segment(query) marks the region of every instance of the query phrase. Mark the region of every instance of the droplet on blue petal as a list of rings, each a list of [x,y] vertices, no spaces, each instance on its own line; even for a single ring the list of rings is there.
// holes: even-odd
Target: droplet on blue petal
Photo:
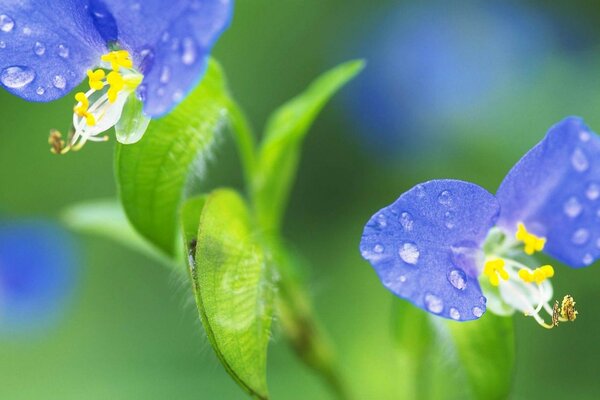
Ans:
[[[407,276],[401,275],[400,274],[399,281],[402,283],[406,282],[407,278],[405,277]]]
[[[590,233],[587,229],[583,228],[581,228],[576,230],[573,234],[571,239],[573,244],[578,245],[580,246],[586,244],[589,239]]]
[[[456,288],[456,289],[463,290],[466,288],[467,284],[467,278],[465,272],[460,269],[454,269],[449,272],[447,277],[452,286]]]
[[[31,28],[27,27],[25,27],[22,29],[22,33],[26,36],[27,36],[31,35],[32,31]]]
[[[591,138],[591,134],[588,132],[584,130],[583,130],[579,132],[579,137],[582,142],[587,142]]]
[[[0,74],[0,80],[6,87],[14,89],[19,89],[24,87],[34,80],[36,75],[34,71],[28,67],[16,66],[12,66],[4,69]]]
[[[184,96],[183,92],[180,90],[178,90],[174,92],[172,97],[173,101],[174,101],[178,102],[182,100]]]
[[[379,254],[383,253],[384,249],[383,245],[379,244],[376,244],[373,249],[374,252]]]
[[[449,229],[453,229],[455,225],[455,215],[453,212],[449,211],[447,211],[444,215],[444,220],[445,226]]]
[[[43,43],[39,42],[36,42],[34,46],[34,53],[39,56],[43,56],[45,53],[46,49]]]
[[[6,47],[6,43],[4,41],[0,41],[0,49],[2,49]]]
[[[451,309],[450,307],[449,313],[450,317],[455,320],[459,320],[460,318],[460,313],[456,308],[452,307]]]
[[[420,185],[415,186],[414,190],[416,195],[418,198],[422,198],[425,197],[426,193],[424,188],[422,184],[418,184]]]
[[[60,44],[58,47],[58,53],[61,58],[68,58],[69,56],[70,51],[68,47],[63,44]]]
[[[483,309],[479,307],[475,306],[477,307],[473,307],[472,312],[474,316],[478,318],[482,316],[483,314]]]
[[[197,57],[196,48],[195,44],[192,38],[187,37],[183,39],[182,45],[183,49],[182,60],[183,64],[187,65],[191,65],[195,62]]]
[[[66,86],[66,79],[61,75],[55,75],[52,82],[54,86],[55,87],[59,89],[64,89]]]
[[[571,157],[571,163],[574,169],[579,172],[584,172],[588,169],[589,165],[589,162],[586,156],[580,148],[576,148],[573,153]]]
[[[161,70],[159,81],[164,84],[168,83],[170,79],[170,67],[165,65]]]
[[[586,266],[592,264],[594,260],[592,255],[590,253],[586,253],[583,258],[582,261]]]
[[[411,214],[407,212],[402,212],[399,217],[399,221],[404,230],[408,232],[412,230],[413,228],[414,222],[413,218]]]
[[[400,258],[406,263],[413,265],[417,264],[420,254],[420,253],[416,244],[410,242],[406,242],[400,246],[399,253]]]
[[[485,305],[487,303],[487,299],[483,296],[481,296],[480,299],[481,304]]]
[[[586,193],[586,197],[590,200],[595,200],[599,198],[600,196],[600,185],[596,183],[591,183],[587,185]]]
[[[565,202],[563,206],[563,210],[566,215],[571,218],[574,218],[578,216],[581,212],[583,208],[582,204],[579,201],[576,197],[572,196]]]
[[[442,312],[443,308],[443,302],[440,298],[435,295],[431,294],[426,294],[424,300],[425,305],[427,309],[428,310],[433,313],[438,314]]]
[[[438,197],[438,201],[441,205],[448,206],[452,204],[452,195],[450,191],[446,190],[445,190],[441,192]]]
[[[170,38],[170,36],[169,32],[164,32],[161,38],[162,41],[164,42],[168,42]]]
[[[178,38],[174,38],[171,42],[171,48],[173,51],[177,51],[179,49],[180,45],[180,40]]]
[[[41,86],[36,89],[36,93],[39,95],[43,95],[45,93],[45,89]]]
[[[15,24],[13,19],[7,15],[5,14],[1,14],[0,17],[0,30],[7,33],[12,31],[14,27]]]
[[[377,216],[377,220],[379,227],[383,228],[387,226],[387,220],[384,214],[380,214]]]
[[[156,92],[158,96],[164,96],[165,92],[165,89],[162,87],[160,87]]]

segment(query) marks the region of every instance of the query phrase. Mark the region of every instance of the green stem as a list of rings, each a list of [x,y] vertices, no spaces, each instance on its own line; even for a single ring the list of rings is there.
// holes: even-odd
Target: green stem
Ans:
[[[252,191],[253,180],[255,176],[257,166],[256,163],[256,139],[250,124],[247,119],[244,113],[235,100],[230,96],[227,102],[227,107],[229,114],[232,131],[236,144],[244,172],[244,177],[248,191]]]

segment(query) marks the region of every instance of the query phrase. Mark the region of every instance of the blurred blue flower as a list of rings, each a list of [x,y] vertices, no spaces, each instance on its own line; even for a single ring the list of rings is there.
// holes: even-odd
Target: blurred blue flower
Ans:
[[[562,305],[551,305],[552,289],[549,280],[555,274],[551,265],[531,267],[536,262],[530,256],[537,251],[542,251],[575,268],[587,266],[600,257],[600,138],[591,132],[580,118],[570,117],[553,126],[542,141],[530,150],[508,173],[495,196],[475,184],[456,180],[434,180],[416,186],[402,195],[392,204],[377,212],[365,226],[360,246],[362,256],[371,263],[382,282],[391,292],[436,315],[460,321],[481,318],[487,307],[496,313],[504,315],[519,310],[532,317],[542,326],[553,327],[560,321],[573,320],[576,315],[572,298],[566,295]],[[553,321],[548,325],[539,314],[543,308],[551,317]]]
[[[50,2],[35,0],[11,0],[0,3],[0,82],[6,90],[29,101],[45,102],[57,99],[65,95],[82,81],[87,73],[90,91],[77,93],[73,120],[75,135],[84,140],[99,140],[98,134],[114,126],[118,121],[126,101],[137,97],[129,95],[135,91],[143,103],[143,110],[147,116],[154,117],[165,114],[189,92],[201,77],[206,67],[208,55],[215,41],[229,24],[233,0],[175,0],[168,2],[160,0],[131,1],[117,0],[57,0]],[[139,140],[139,134],[129,141]]]
[[[72,293],[75,280],[75,259],[72,242],[67,233],[57,226],[47,222],[30,221],[28,222],[0,223],[0,335],[17,335],[39,331],[55,323],[62,314],[68,299]]]
[[[482,116],[493,111],[498,100],[511,89],[523,87],[558,46],[552,22],[520,5],[481,1],[446,2],[435,1],[401,4],[385,10],[386,14],[372,20],[361,52],[369,62],[369,66],[347,99],[366,144],[382,151],[392,152],[405,145],[450,134],[454,123]]]

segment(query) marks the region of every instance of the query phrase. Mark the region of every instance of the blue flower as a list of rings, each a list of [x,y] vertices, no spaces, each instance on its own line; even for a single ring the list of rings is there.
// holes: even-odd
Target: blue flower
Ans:
[[[32,102],[48,102],[64,96],[87,77],[90,89],[77,94],[73,117],[74,136],[71,145],[88,140],[104,140],[99,134],[117,124],[127,101],[135,102],[139,98],[143,103],[144,114],[138,133],[121,141],[132,142],[139,140],[149,121],[148,117],[157,117],[166,113],[188,93],[200,79],[206,67],[208,55],[214,43],[228,25],[231,16],[233,0],[174,0],[167,2],[160,0],[130,1],[124,0],[56,0],[51,2],[35,0],[9,0],[0,3],[0,84],[11,93]],[[57,143],[59,138],[54,138],[55,150],[63,151]]]
[[[475,184],[456,180],[435,180],[420,184],[403,194],[392,204],[377,212],[365,226],[360,246],[362,256],[371,263],[385,287],[393,293],[434,314],[457,321],[466,321],[480,318],[487,309],[502,315],[508,315],[517,310],[531,316],[543,327],[552,328],[560,321],[573,321],[576,317],[573,298],[568,295],[552,304],[552,287],[549,280],[555,275],[552,265],[538,265],[531,255],[539,250],[574,268],[588,266],[600,257],[600,138],[589,130],[580,118],[570,117],[553,126],[542,141],[529,151],[508,173],[495,196]],[[548,324],[542,315],[545,311],[552,320]]]
[[[0,223],[0,335],[17,335],[34,332],[47,327],[56,321],[64,309],[65,303],[72,293],[76,273],[72,242],[67,233],[55,225],[47,222],[37,221]]]

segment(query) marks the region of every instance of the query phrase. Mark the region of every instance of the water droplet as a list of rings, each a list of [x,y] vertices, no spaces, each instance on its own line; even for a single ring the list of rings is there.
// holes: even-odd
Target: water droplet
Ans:
[[[399,281],[403,283],[406,282],[407,278],[405,277],[407,276],[401,275],[400,274]]]
[[[473,307],[472,312],[474,316],[478,318],[482,316],[483,314],[483,309],[479,307],[475,306],[477,307]]]
[[[19,89],[24,87],[34,80],[36,75],[33,70],[27,67],[16,66],[12,66],[4,69],[0,74],[0,81],[7,87],[15,89]]]
[[[374,252],[377,253],[381,254],[384,250],[384,249],[383,245],[379,244],[376,244],[373,249]]]
[[[1,14],[0,17],[0,29],[4,32],[10,32],[13,30],[15,23],[14,25],[14,21],[12,18],[5,14]]]
[[[162,87],[160,87],[156,92],[158,96],[164,96],[165,92],[165,89]]]
[[[418,261],[420,254],[419,250],[415,244],[410,242],[405,242],[407,243],[402,244],[399,250],[399,254],[401,258],[404,262],[408,264],[415,265]]]
[[[583,258],[582,261],[586,266],[592,264],[594,260],[593,256],[589,253],[586,253]]]
[[[45,46],[40,42],[36,42],[34,46],[34,53],[39,56],[45,55],[44,54],[46,50]]]
[[[452,204],[452,194],[450,191],[446,190],[445,190],[441,192],[438,197],[438,202],[442,205],[448,206]]]
[[[574,218],[578,216],[581,212],[583,208],[583,207],[576,197],[571,197],[564,203],[563,208],[563,210],[565,214],[571,218]]]
[[[485,305],[487,303],[487,299],[483,296],[481,296],[480,299],[479,298],[481,304]]]
[[[171,50],[176,51],[179,49],[180,45],[180,39],[176,38],[174,38],[171,42]]]
[[[587,170],[589,166],[589,164],[588,160],[586,156],[581,149],[577,148],[576,148],[571,157],[571,163],[574,169],[579,172],[583,172]]]
[[[45,89],[41,86],[36,89],[36,93],[39,95],[43,95],[45,93]]]
[[[170,40],[170,36],[169,32],[164,32],[161,38],[162,41],[164,42],[168,42],[169,38]]]
[[[446,212],[444,216],[445,222],[445,226],[449,229],[453,229],[455,225],[455,215],[453,212],[449,211],[447,212]]]
[[[387,220],[384,214],[379,214],[377,217],[377,222],[379,226],[380,227],[382,228],[387,226]]]
[[[61,43],[58,47],[58,53],[60,57],[67,59],[69,56],[70,51],[68,47],[62,44]]]
[[[590,233],[587,229],[583,228],[581,228],[576,230],[573,234],[571,239],[573,244],[578,245],[584,245],[589,239]]]
[[[166,66],[163,66],[163,69],[162,67],[160,77],[159,79],[161,83],[166,84],[170,79],[170,67]]]
[[[600,196],[600,185],[596,183],[590,183],[587,188],[586,191],[586,197],[590,200],[595,200],[599,198]]]
[[[413,229],[414,221],[411,214],[407,212],[401,212],[399,220],[404,230],[408,232],[412,230]]]
[[[582,142],[588,142],[591,136],[589,132],[583,130],[579,132],[579,137]]]
[[[413,190],[414,190],[417,197],[417,198],[421,198],[425,197],[426,193],[424,186],[421,184],[417,185],[416,185]]]
[[[182,100],[184,96],[183,92],[180,90],[176,90],[172,97],[174,101],[178,102]]]
[[[182,60],[183,64],[187,65],[191,65],[196,61],[197,55],[196,47],[193,39],[188,37],[188,38],[183,39],[182,46]]]
[[[450,317],[455,320],[459,320],[460,318],[460,314],[458,310],[456,308],[452,307],[451,309],[450,307],[449,313]]]
[[[463,290],[466,288],[467,284],[467,278],[465,272],[459,269],[454,269],[449,272],[449,273],[447,277],[449,281],[456,289]]]
[[[433,313],[438,314],[442,312],[443,308],[443,304],[442,300],[438,297],[432,294],[426,294],[424,300],[425,305],[427,309],[428,310]]]
[[[0,48],[2,48],[2,49],[6,47],[6,43],[4,41],[0,41]]]
[[[66,79],[61,75],[57,75],[53,78],[52,82],[55,87],[59,89],[64,89],[66,86]]]
[[[32,32],[31,28],[27,27],[24,27],[22,30],[23,34],[27,36],[31,35]]]

